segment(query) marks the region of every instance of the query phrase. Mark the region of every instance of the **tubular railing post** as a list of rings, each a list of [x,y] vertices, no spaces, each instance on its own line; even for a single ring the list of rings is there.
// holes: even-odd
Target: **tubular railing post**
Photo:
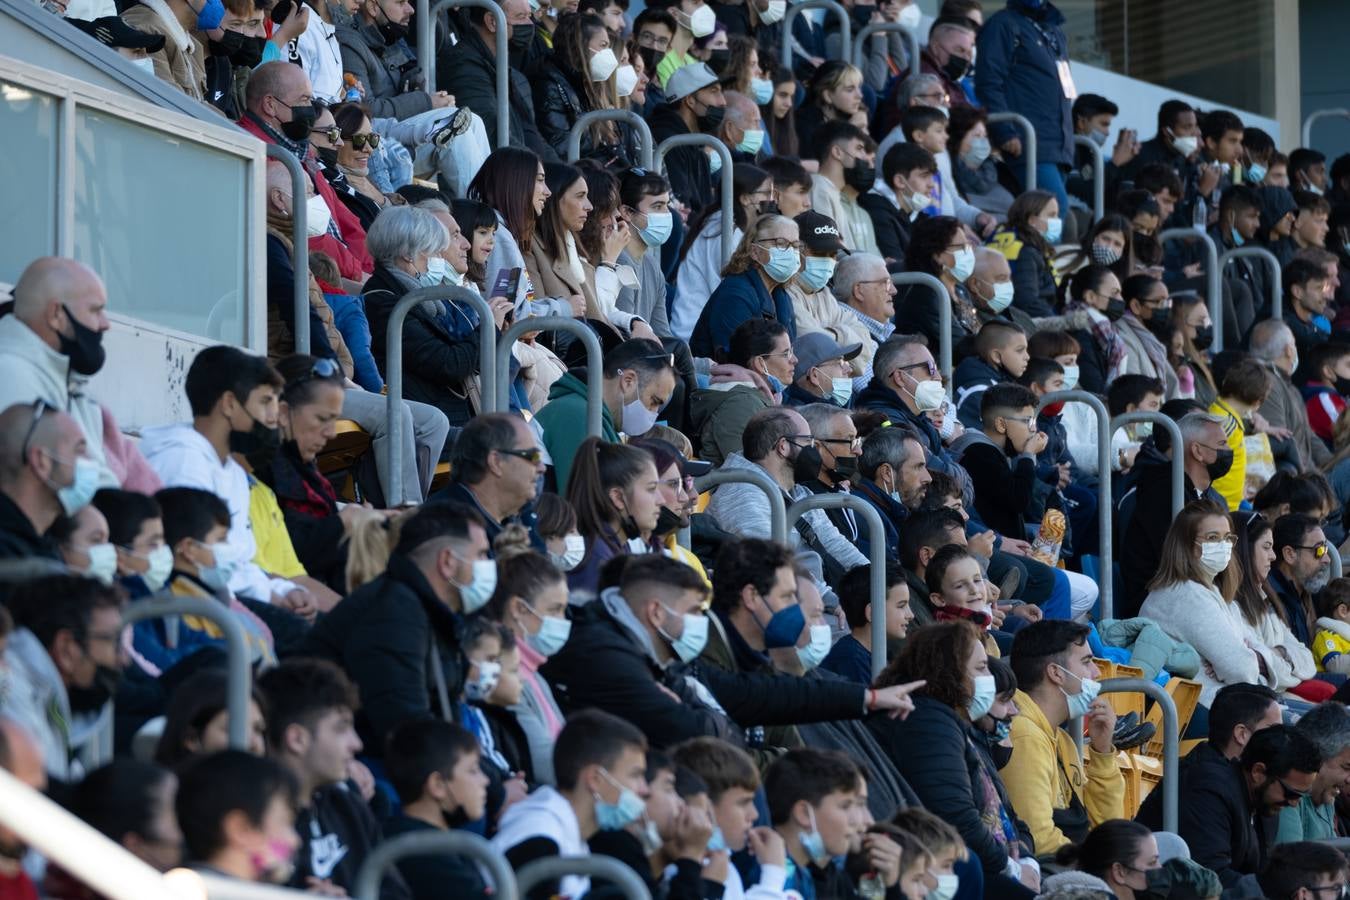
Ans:
[[[1088,149],[1093,158],[1093,223],[1098,221],[1105,215],[1105,174],[1104,170],[1105,160],[1102,148],[1090,138],[1082,135],[1074,135],[1074,145]]]
[[[789,527],[806,512],[815,509],[849,509],[861,515],[868,527],[870,558],[871,659],[873,680],[879,677],[887,662],[886,613],[886,583],[885,572],[887,551],[884,526],[876,507],[860,497],[843,493],[828,493],[814,495],[794,502],[786,511],[786,523]]]
[[[212,599],[158,595],[129,604],[123,611],[122,622],[125,627],[141,621],[176,616],[196,616],[211,622],[221,629],[226,644],[227,662],[227,695],[228,737],[230,748],[246,749],[248,742],[248,713],[250,700],[251,660],[244,629],[233,613],[224,605]]]
[[[1223,350],[1223,313],[1221,275],[1217,248],[1212,238],[1207,234],[1199,232],[1192,228],[1172,228],[1159,232],[1158,239],[1160,245],[1164,245],[1170,240],[1201,242],[1206,251],[1208,305],[1214,333],[1213,337],[1212,350],[1215,355]]]
[[[1171,489],[1172,511],[1174,517],[1180,513],[1184,505],[1184,455],[1178,448],[1183,448],[1184,442],[1179,426],[1176,422],[1161,412],[1142,412],[1122,413],[1110,421],[1110,435],[1104,440],[1109,450],[1110,440],[1116,430],[1126,425],[1141,422],[1150,422],[1168,432],[1172,442],[1171,465]]]
[[[421,302],[445,300],[464,302],[473,307],[479,316],[480,359],[479,363],[480,391],[485,412],[501,408],[493,405],[496,399],[494,357],[496,350],[494,321],[491,308],[481,297],[467,290],[448,285],[415,289],[401,298],[390,313],[387,325],[385,374],[387,394],[387,432],[391,437],[388,443],[386,473],[389,482],[385,489],[398,495],[385,498],[391,508],[409,502],[409,498],[403,496],[403,464],[401,435],[403,410],[402,393],[402,333],[407,314]]]
[[[454,855],[471,857],[486,869],[493,883],[493,896],[499,900],[516,900],[517,892],[515,876],[502,854],[492,848],[488,842],[478,835],[463,830],[413,832],[389,839],[378,845],[367,857],[358,872],[353,887],[353,896],[359,900],[378,900],[384,874],[399,861],[408,857]]]
[[[1176,833],[1178,821],[1179,744],[1179,727],[1176,707],[1172,698],[1163,687],[1150,680],[1130,678],[1111,678],[1101,681],[1101,693],[1143,693],[1159,704],[1163,713],[1163,757],[1162,804],[1163,830]]]
[[[496,147],[510,147],[509,68],[509,43],[510,27],[501,6],[491,0],[436,0],[415,0],[418,28],[417,43],[418,63],[426,81],[426,90],[431,93],[436,92],[435,22],[441,11],[453,7],[463,8],[476,7],[487,10],[496,21],[495,52],[496,98],[498,129]]]
[[[1112,618],[1113,608],[1111,477],[1110,456],[1110,418],[1106,407],[1096,395],[1080,390],[1050,392],[1041,397],[1037,408],[1038,412],[1048,405],[1066,402],[1079,402],[1087,404],[1095,412],[1098,423],[1098,493],[1099,551],[1100,567],[1099,588],[1100,619]],[[1080,556],[1084,551],[1080,548]]]
[[[868,24],[855,36],[852,47],[852,59],[856,68],[864,70],[867,39],[881,33],[899,32],[903,35],[909,55],[908,68],[910,72],[918,72],[920,49],[920,41],[915,31],[897,22],[879,22]]]
[[[952,302],[946,288],[939,279],[930,274],[918,272],[904,272],[892,274],[892,283],[898,287],[905,285],[925,285],[935,292],[938,298],[939,326],[939,348],[938,367],[943,377],[949,401],[953,396],[952,377]]]
[[[1328,550],[1330,557],[1331,578],[1339,578],[1343,576],[1343,569],[1342,560],[1338,548],[1333,544],[1328,542]]]
[[[627,900],[652,900],[647,886],[632,868],[611,857],[599,855],[568,857],[554,856],[537,859],[522,867],[517,874],[517,889],[519,897],[527,897],[532,889],[543,882],[567,875],[583,875],[602,878],[614,883]]]
[[[711,135],[697,134],[685,134],[670,137],[657,146],[652,167],[658,171],[663,170],[665,157],[670,150],[685,146],[709,146],[721,157],[722,165],[720,171],[721,215],[723,263],[727,262],[734,251],[734,204],[733,161],[729,150],[721,140]],[[833,0],[805,0],[805,4],[829,2],[833,5]],[[801,6],[789,6],[789,14]]]
[[[853,45],[852,32],[852,24],[848,11],[839,3],[834,0],[803,0],[803,2],[788,5],[786,12],[782,21],[782,37],[781,64],[787,68],[792,69],[792,24],[796,16],[805,11],[819,8],[825,10],[839,19],[843,51],[846,55]],[[911,62],[912,67],[918,62]]]
[[[770,504],[771,538],[776,542],[785,544],[787,540],[786,509],[782,488],[765,473],[750,469],[721,469],[711,471],[695,480],[695,489],[699,494],[723,484],[738,483],[750,484],[760,488],[766,495]]]
[[[1037,188],[1036,170],[1038,154],[1037,136],[1033,124],[1025,117],[1015,112],[997,112],[988,114],[987,121],[990,125],[1005,122],[1011,123],[1019,127],[1024,134],[1023,149],[1023,155],[1025,170],[1025,186],[1027,190],[1033,190]]]
[[[1263,260],[1269,271],[1269,290],[1271,306],[1271,319],[1282,319],[1282,267],[1277,257],[1270,251],[1262,247],[1252,246],[1244,246],[1225,251],[1219,258],[1219,267],[1222,272],[1231,260],[1242,258],[1253,258]]]
[[[306,182],[307,176],[299,160],[287,150],[277,145],[268,143],[266,147],[267,156],[284,164],[291,176],[292,188],[291,216],[292,220],[292,253],[294,324],[294,349],[296,353],[307,354],[311,353],[310,310],[308,287],[309,274],[308,257],[307,210],[305,199],[307,195]]]
[[[585,345],[587,357],[587,436],[601,436],[603,432],[603,353],[597,334],[582,320],[556,316],[530,317],[514,322],[499,338],[497,347],[495,388],[497,392],[497,410],[509,409],[511,347],[521,335],[531,332],[550,331],[564,331],[577,336]]]
[[[1311,139],[1312,126],[1318,120],[1325,117],[1339,117],[1350,118],[1350,109],[1340,108],[1330,108],[1328,109],[1320,109],[1313,112],[1305,119],[1302,128],[1302,147],[1312,148]]]
[[[609,109],[600,109],[585,113],[579,117],[569,132],[567,148],[567,162],[572,163],[578,160],[581,154],[581,139],[586,129],[593,123],[599,121],[621,121],[632,125],[639,132],[641,157],[638,163],[644,168],[653,169],[654,140],[648,124],[641,116],[631,110]]]

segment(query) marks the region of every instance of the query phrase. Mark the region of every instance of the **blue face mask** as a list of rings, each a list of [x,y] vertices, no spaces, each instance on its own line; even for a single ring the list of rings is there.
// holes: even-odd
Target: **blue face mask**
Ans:
[[[1051,244],[1057,244],[1062,236],[1063,220],[1057,217],[1047,219],[1046,229],[1043,233],[1043,237]]]
[[[598,793],[593,793],[596,822],[600,829],[606,831],[620,831],[639,819],[645,810],[645,805],[642,799],[631,789],[620,784],[603,768],[599,772],[610,784],[619,789],[620,793],[616,804],[603,801]]]
[[[761,106],[768,104],[772,100],[774,86],[772,81],[768,79],[756,78],[752,78],[750,85],[751,93],[755,103]]]
[[[1233,228],[1231,232],[1233,243],[1235,247],[1240,247],[1245,244],[1246,240],[1236,228]]]
[[[818,830],[814,817],[814,811],[808,807],[811,820],[811,831],[799,833],[799,839],[802,849],[806,852],[812,863],[822,867],[829,859],[829,854],[822,836]]]
[[[720,828],[715,826],[714,830],[709,840],[706,848],[708,852],[716,852],[723,851],[728,849],[723,833]]]
[[[737,145],[737,150],[754,157],[762,147],[765,133],[762,129],[745,130],[743,139]]]
[[[673,227],[673,215],[669,212],[651,212],[646,214],[647,226],[639,232],[645,244],[649,247],[662,246],[670,237]]]
[[[995,726],[992,736],[994,742],[1000,743],[1006,740],[1010,735],[1010,722],[1006,720],[998,719],[993,721]]]
[[[771,248],[769,261],[764,265],[764,269],[771,279],[780,284],[785,283],[795,275],[800,267],[800,257],[797,249],[785,248]]]
[[[807,257],[798,276],[799,281],[812,293],[822,289],[828,284],[834,273],[836,266],[836,259],[828,257]]]
[[[766,649],[775,649],[795,647],[806,623],[804,614],[799,604],[794,604],[780,610],[773,614],[767,625],[763,626],[764,641]]]
[[[1249,182],[1256,185],[1260,185],[1268,173],[1268,168],[1260,163],[1252,163],[1247,170],[1246,177]]]

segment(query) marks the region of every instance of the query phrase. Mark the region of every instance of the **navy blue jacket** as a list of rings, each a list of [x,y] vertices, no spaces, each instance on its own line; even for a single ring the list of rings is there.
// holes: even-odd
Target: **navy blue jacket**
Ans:
[[[958,419],[964,427],[977,431],[981,429],[981,403],[984,391],[998,383],[1015,381],[1007,372],[997,369],[978,356],[965,357],[957,366],[952,376]]]
[[[887,559],[898,563],[899,526],[908,518],[908,510],[872,481],[860,475],[852,485],[852,493],[861,498],[877,509],[883,526],[887,547]],[[856,547],[871,560],[869,529],[861,522]]]
[[[942,443],[939,431],[925,415],[911,412],[901,399],[890,388],[880,384],[874,378],[864,390],[854,396],[853,409],[870,410],[885,414],[893,424],[907,424],[922,437],[928,467],[953,477],[959,477],[958,468],[949,451]]]
[[[991,16],[980,32],[977,43],[979,64],[976,69],[976,92],[984,108],[991,113],[1009,111],[1022,114],[1032,123],[1038,139],[1038,163],[1069,166],[1073,163],[1073,126],[1070,100],[1066,97],[1059,76],[1058,61],[1068,62],[1067,38],[1063,30],[1064,16],[1052,3],[1045,2],[1039,9],[1029,9],[1030,0],[1008,0],[1007,8]],[[1000,146],[1015,137],[1022,137],[1021,130],[1005,123],[990,127],[992,144]]]
[[[791,339],[796,340],[795,316],[790,296],[782,286],[777,286],[771,294],[766,288],[758,268],[753,266],[745,272],[725,277],[710,297],[694,327],[689,343],[691,353],[696,357],[720,359],[727,353],[732,332],[745,321],[756,318],[777,320],[786,328]]]

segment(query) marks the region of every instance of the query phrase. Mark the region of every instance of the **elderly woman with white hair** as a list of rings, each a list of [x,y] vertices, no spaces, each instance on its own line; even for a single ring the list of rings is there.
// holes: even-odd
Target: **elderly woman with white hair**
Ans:
[[[448,230],[432,213],[415,207],[391,206],[379,212],[367,234],[367,248],[377,264],[363,291],[372,339],[372,351],[387,380],[391,377],[386,356],[389,318],[398,302],[409,292],[423,287],[442,286],[449,273],[449,265],[442,255],[451,242]],[[442,323],[437,303],[427,302],[411,309],[402,327],[403,369],[403,397],[432,405],[443,411],[453,429],[466,423],[473,414],[468,395],[470,382],[480,373],[477,335],[456,336]],[[444,283],[447,293],[464,290]]]

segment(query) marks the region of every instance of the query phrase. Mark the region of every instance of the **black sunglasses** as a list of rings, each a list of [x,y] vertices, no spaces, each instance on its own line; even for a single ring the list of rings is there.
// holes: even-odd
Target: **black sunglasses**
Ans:
[[[496,448],[496,452],[516,457],[535,465],[539,464],[542,460],[542,452],[537,448],[522,449],[506,448]]]
[[[317,358],[309,371],[301,375],[286,385],[283,392],[288,395],[292,395],[299,387],[312,380],[340,378],[342,374],[339,364],[331,358]]]

